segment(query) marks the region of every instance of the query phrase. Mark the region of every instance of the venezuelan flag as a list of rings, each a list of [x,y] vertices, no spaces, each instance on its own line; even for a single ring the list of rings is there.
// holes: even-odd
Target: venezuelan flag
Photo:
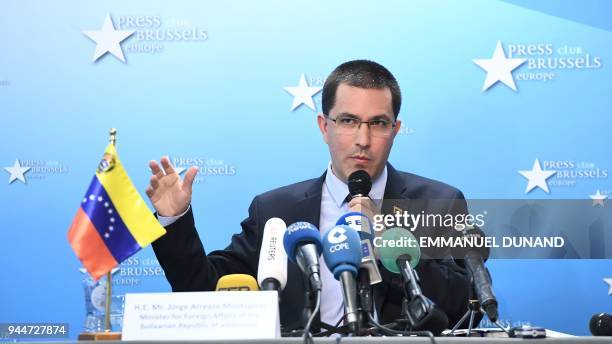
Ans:
[[[151,212],[145,202],[137,191],[123,167],[117,155],[114,145],[109,144],[77,212],[72,224],[68,232],[68,241],[78,257],[92,277],[97,280],[117,265],[166,233],[165,230]]]

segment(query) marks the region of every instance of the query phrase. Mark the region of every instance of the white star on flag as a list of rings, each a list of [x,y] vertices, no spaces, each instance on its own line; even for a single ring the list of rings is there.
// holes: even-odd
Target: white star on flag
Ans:
[[[612,278],[606,278],[602,279],[609,285],[609,288],[608,295],[612,295]]]
[[[523,58],[506,58],[501,41],[498,41],[493,55],[491,59],[473,59],[473,62],[487,72],[487,74],[482,91],[485,91],[497,82],[500,81],[515,91],[517,90],[513,77],[512,71],[518,67],[527,60]]]
[[[121,61],[125,63],[126,61],[120,43],[136,32],[132,30],[115,30],[110,14],[107,14],[102,29],[95,31],[83,31],[81,32],[96,43],[96,47],[92,62],[96,61],[108,52],[109,52]]]
[[[31,169],[31,167],[23,166],[21,166],[18,159],[16,159],[14,165],[11,167],[4,167],[5,170],[9,173],[10,173],[8,184],[10,184],[16,180],[20,180],[22,183],[27,184],[24,174]]]
[[[604,205],[604,200],[608,198],[608,195],[604,195],[600,193],[600,192],[599,188],[594,195],[590,195],[590,197],[593,201],[592,207],[593,206],[599,205],[603,207]]]
[[[304,74],[302,74],[299,81],[298,86],[294,87],[284,87],[284,89],[294,97],[292,105],[290,111],[294,110],[302,104],[304,104],[310,108],[314,111],[317,111],[315,104],[312,97],[319,92],[323,88],[319,87],[312,87],[307,84],[306,78]]]
[[[114,231],[114,226],[112,225],[115,221],[115,218],[113,216],[114,211],[112,207],[110,207],[110,203],[101,196],[97,196],[97,198],[94,194],[90,194],[89,197],[85,197],[82,202],[85,203],[91,201],[95,202],[96,201],[104,206],[104,208],[107,208],[106,214],[108,215],[108,220],[111,224],[107,226],[108,231],[105,231],[103,235],[105,239],[110,239],[111,234],[110,232]]]
[[[549,170],[542,170],[539,160],[540,159],[536,159],[531,170],[518,171],[521,175],[528,179],[528,184],[525,193],[528,193],[536,187],[539,187],[547,193],[549,193],[549,188],[546,180],[558,172],[557,171]]]

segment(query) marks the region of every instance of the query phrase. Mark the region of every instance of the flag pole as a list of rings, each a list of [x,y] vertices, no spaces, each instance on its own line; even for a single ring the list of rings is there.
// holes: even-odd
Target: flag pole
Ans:
[[[107,272],[106,287],[106,291],[105,314],[105,332],[110,332],[111,330],[110,316],[111,308],[111,297],[112,293],[111,286],[112,278],[111,271]],[[109,132],[109,139],[110,143],[114,146],[116,145],[116,135],[117,131],[116,128],[111,128]]]

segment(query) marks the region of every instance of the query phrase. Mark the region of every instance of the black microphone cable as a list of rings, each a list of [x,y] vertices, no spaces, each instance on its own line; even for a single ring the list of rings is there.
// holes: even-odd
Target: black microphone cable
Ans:
[[[375,328],[388,335],[399,336],[411,336],[428,337],[432,343],[432,344],[436,344],[435,338],[432,332],[428,331],[405,331],[395,330],[388,327],[384,325],[379,324],[374,318],[371,314],[368,314],[369,321]]]
[[[323,322],[321,322],[321,329],[325,330],[312,335],[315,337],[328,337],[334,334],[338,334],[345,335],[351,332],[347,325],[339,326],[346,318],[347,314],[344,314],[337,322],[334,326]]]

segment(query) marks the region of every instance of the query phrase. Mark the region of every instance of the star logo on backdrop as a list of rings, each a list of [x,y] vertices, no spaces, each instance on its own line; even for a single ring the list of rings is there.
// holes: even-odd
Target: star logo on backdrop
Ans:
[[[498,41],[494,52],[492,58],[488,59],[473,59],[473,62],[487,72],[487,74],[482,91],[485,91],[499,81],[512,89],[512,90],[517,91],[517,89],[513,78],[512,71],[518,67],[527,60],[523,58],[506,58],[501,41]]]
[[[542,170],[539,160],[537,157],[533,165],[532,170],[528,170],[518,171],[522,176],[529,180],[526,188],[525,193],[529,193],[531,191],[536,187],[540,188],[547,193],[549,193],[549,188],[546,180],[558,172],[557,171],[549,170]]]
[[[4,167],[5,171],[6,171],[10,174],[8,184],[10,184],[17,180],[21,181],[22,183],[27,184],[27,182],[25,178],[25,173],[29,171],[32,167],[22,166],[21,166],[19,161],[20,160],[16,159],[14,165],[11,167]]]
[[[110,53],[125,64],[126,61],[121,46],[121,42],[131,36],[136,31],[130,30],[115,30],[115,28],[110,14],[107,14],[103,25],[101,29],[96,31],[82,31],[82,33],[96,43],[96,47],[92,62],[95,62],[107,53]]]
[[[593,204],[591,205],[595,206],[599,205],[602,207],[604,207],[604,200],[608,198],[608,195],[601,194],[599,188],[594,195],[590,195],[590,197],[593,201]]]
[[[608,295],[612,295],[612,278],[603,278],[604,282],[608,284],[609,286],[609,288]]]
[[[291,94],[294,98],[290,111],[293,111],[301,105],[304,104],[314,111],[317,111],[313,98],[314,95],[321,91],[322,87],[312,87],[308,85],[306,78],[304,74],[302,74],[299,81],[298,85],[294,87],[284,87],[284,90]]]

